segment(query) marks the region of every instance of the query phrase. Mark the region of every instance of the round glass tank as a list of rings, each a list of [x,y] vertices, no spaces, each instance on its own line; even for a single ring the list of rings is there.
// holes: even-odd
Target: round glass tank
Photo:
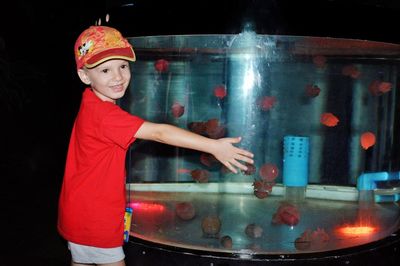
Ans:
[[[118,103],[126,110],[151,122],[168,123],[211,138],[242,136],[242,141],[237,145],[254,152],[255,165],[235,175],[226,169],[209,154],[153,142],[137,140],[132,146],[127,158],[127,201],[133,212],[131,235],[151,242],[190,249],[218,252],[262,254],[305,253],[335,250],[357,246],[384,238],[399,229],[400,211],[398,206],[400,179],[399,143],[398,92],[400,45],[351,39],[263,35],[247,31],[234,35],[182,35],[135,37],[129,39],[135,50],[138,60],[131,65],[132,79],[127,95]]]

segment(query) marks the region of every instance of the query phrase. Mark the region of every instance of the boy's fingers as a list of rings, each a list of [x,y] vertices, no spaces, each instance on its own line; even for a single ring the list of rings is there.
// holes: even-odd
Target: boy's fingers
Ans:
[[[236,174],[237,172],[237,171],[228,161],[225,165],[230,171]]]
[[[241,141],[241,137],[233,137],[235,138],[231,138],[231,143],[239,143]]]
[[[234,158],[231,162],[230,160],[230,164],[233,165],[242,170],[245,171],[247,170],[247,166],[246,166],[239,162],[235,159]],[[235,173],[237,173],[236,171]]]
[[[240,153],[239,151],[240,154],[249,158],[253,158],[254,156],[254,154],[246,150],[240,149]]]
[[[250,164],[253,164],[254,162],[251,158],[244,156],[238,156],[236,159],[243,161]]]

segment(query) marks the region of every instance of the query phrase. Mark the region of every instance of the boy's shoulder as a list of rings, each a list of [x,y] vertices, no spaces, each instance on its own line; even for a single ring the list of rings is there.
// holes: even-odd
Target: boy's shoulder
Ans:
[[[86,113],[90,113],[93,117],[99,116],[101,117],[111,112],[124,112],[119,105],[110,102],[104,101],[103,101],[99,98],[89,89],[87,89],[83,94],[82,101],[80,109]]]

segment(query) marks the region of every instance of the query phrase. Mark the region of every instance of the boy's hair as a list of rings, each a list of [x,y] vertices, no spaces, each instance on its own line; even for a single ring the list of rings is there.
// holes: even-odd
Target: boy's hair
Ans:
[[[82,32],[76,41],[74,49],[77,69],[80,69],[84,67],[88,68],[92,68],[110,59],[122,59],[130,61],[135,61],[136,59],[135,54],[131,45],[122,35],[119,31],[114,28],[103,26],[91,26]]]

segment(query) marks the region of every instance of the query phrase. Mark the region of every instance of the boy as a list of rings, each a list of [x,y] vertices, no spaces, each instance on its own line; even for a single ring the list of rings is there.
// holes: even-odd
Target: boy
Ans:
[[[237,169],[246,170],[246,166],[238,161],[253,164],[252,153],[234,146],[233,144],[240,142],[240,138],[210,139],[171,125],[151,123],[124,111],[116,104],[116,100],[123,97],[130,81],[131,75],[128,61],[135,61],[135,54],[129,42],[114,28],[102,26],[92,26],[81,33],[75,44],[75,56],[78,75],[82,82],[91,87],[84,90],[80,108],[73,127],[67,157],[64,178],[60,196],[59,207],[58,230],[67,241],[72,257],[72,265],[96,264],[101,265],[124,265],[123,240],[125,201],[125,158],[128,147],[136,138],[155,141],[210,153],[233,172],[237,174]]]

